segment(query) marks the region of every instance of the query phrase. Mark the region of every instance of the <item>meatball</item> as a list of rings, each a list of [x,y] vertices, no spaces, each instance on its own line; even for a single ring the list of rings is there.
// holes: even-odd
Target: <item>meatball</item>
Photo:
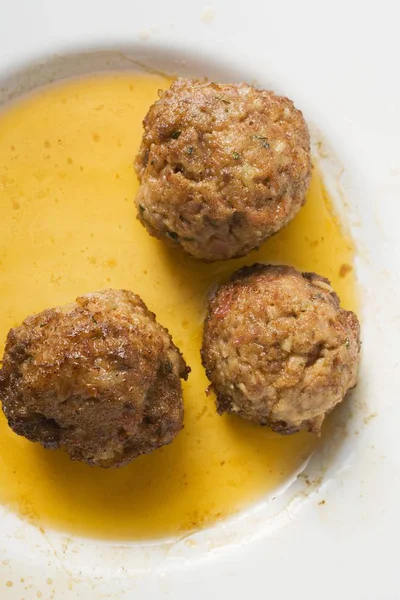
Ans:
[[[17,433],[48,448],[64,447],[72,459],[103,467],[113,467],[126,464],[139,455],[148,453],[172,441],[183,426],[183,405],[180,378],[186,379],[189,370],[166,329],[161,326],[139,297],[129,291],[106,290],[77,298],[76,302],[61,308],[50,309],[29,317],[18,327],[9,331],[0,376],[0,395],[9,425]]]
[[[152,235],[180,246],[190,255],[206,261],[222,260],[242,256],[256,248],[293,218],[304,202],[311,174],[310,143],[308,129],[301,112],[295,108],[291,100],[245,84],[234,85],[210,83],[194,80],[178,79],[150,109],[144,120],[144,135],[136,161],[136,169],[141,184],[136,199],[139,219]]]
[[[209,304],[203,339],[202,361],[217,397],[218,413],[232,412],[260,425],[268,425],[278,433],[292,433],[303,429],[318,433],[326,414],[342,401],[348,390],[356,385],[360,349],[359,324],[355,314],[340,308],[340,302],[328,280],[313,273],[300,273],[290,266],[257,265],[239,270],[228,284],[221,285]]]

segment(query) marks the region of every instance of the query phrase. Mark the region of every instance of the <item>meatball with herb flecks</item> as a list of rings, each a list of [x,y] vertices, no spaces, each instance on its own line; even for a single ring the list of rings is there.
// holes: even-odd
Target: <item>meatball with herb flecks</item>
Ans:
[[[318,433],[327,413],[343,400],[348,390],[356,386],[360,348],[359,323],[355,314],[340,308],[339,300],[328,280],[313,273],[300,273],[290,266],[257,265],[238,270],[227,284],[221,285],[210,302],[204,330],[202,360],[217,400],[218,413],[230,412],[256,423],[269,426],[278,433],[291,433],[304,429]]]
[[[48,448],[64,448],[72,459],[103,467],[113,467],[126,464],[139,455],[148,453],[172,441],[183,427],[183,405],[180,378],[186,379],[189,370],[166,329],[161,326],[139,297],[131,292],[122,290],[106,290],[77,298],[76,302],[64,307],[50,309],[29,317],[18,327],[8,333],[0,376],[0,395],[5,415],[11,428],[17,433]]]
[[[181,248],[194,257],[207,261],[223,260],[241,256],[260,246],[267,238],[287,224],[303,206],[311,175],[310,143],[308,129],[301,112],[295,108],[291,100],[245,84],[219,84],[192,80],[178,79],[150,109],[144,121],[144,135],[136,161],[136,169],[140,183],[136,201],[139,219],[151,234]]]

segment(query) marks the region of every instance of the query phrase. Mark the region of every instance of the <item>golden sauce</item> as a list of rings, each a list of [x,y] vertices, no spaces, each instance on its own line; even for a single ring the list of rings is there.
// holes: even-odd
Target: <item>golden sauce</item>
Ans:
[[[288,227],[245,259],[214,265],[200,264],[152,239],[136,219],[133,199],[138,185],[131,165],[142,135],[142,120],[150,104],[157,98],[157,89],[169,86],[169,80],[156,76],[122,72],[73,80],[40,91],[8,108],[0,116],[0,338],[1,350],[8,330],[31,313],[72,301],[78,295],[110,287],[130,289],[141,295],[163,325],[167,326],[192,369],[188,383],[184,384],[185,428],[173,444],[118,470],[103,470],[72,462],[62,451],[47,451],[10,432],[2,415],[0,419],[0,501],[41,525],[56,527],[70,533],[114,539],[138,539],[165,536],[206,525],[259,499],[294,474],[319,441],[307,433],[283,437],[230,416],[218,417],[212,397],[206,397],[207,380],[200,363],[199,352],[206,298],[213,285],[240,266],[258,261],[289,263],[303,270],[314,270],[330,278],[346,307],[355,307],[355,281],[352,269],[353,245],[342,232],[333,214],[320,177],[315,171],[306,206]]]

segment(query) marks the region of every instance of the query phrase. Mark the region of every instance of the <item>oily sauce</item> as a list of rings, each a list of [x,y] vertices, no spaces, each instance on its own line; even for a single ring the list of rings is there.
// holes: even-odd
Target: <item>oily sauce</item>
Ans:
[[[206,397],[207,380],[200,362],[201,335],[207,295],[237,267],[259,261],[291,264],[302,270],[312,270],[330,278],[346,309],[355,307],[354,247],[336,220],[320,176],[315,168],[307,204],[293,222],[247,258],[208,266],[195,261],[151,238],[135,217],[134,196],[138,185],[132,165],[142,134],[142,119],[160,89],[166,88],[171,81],[159,76],[129,72],[94,76],[53,85],[15,103],[0,114],[0,353],[8,331],[33,312],[73,301],[79,295],[109,287],[130,289],[139,294],[171,333],[193,371],[184,386],[185,428],[173,443],[118,470],[104,470],[73,462],[61,451],[48,451],[14,434],[0,415],[0,501],[39,525],[55,527],[69,533],[113,539],[138,539],[168,536],[207,525],[262,498],[293,475],[318,444],[318,438],[306,433],[283,437],[232,416],[217,416],[213,397]]]

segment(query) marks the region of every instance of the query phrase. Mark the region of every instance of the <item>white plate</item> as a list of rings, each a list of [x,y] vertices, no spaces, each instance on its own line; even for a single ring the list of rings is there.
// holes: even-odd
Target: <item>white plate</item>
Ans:
[[[311,599],[383,599],[400,597],[400,587],[396,579],[400,449],[399,356],[400,296],[399,291],[400,245],[396,218],[400,216],[400,84],[397,61],[400,52],[395,2],[322,2],[318,0],[275,2],[248,0],[239,6],[229,0],[215,0],[211,6],[174,0],[143,3],[125,0],[36,0],[32,2],[0,0],[0,101],[43,83],[72,74],[132,65],[132,59],[173,73],[206,75],[227,80],[252,80],[293,97],[310,122],[315,140],[323,138],[329,158],[323,159],[323,169],[339,209],[343,209],[358,246],[357,271],[362,290],[363,359],[359,385],[351,403],[339,411],[336,437],[326,442],[307,468],[308,478],[316,484],[306,487],[301,477],[293,485],[225,523],[183,539],[145,544],[115,544],[72,538],[52,531],[40,532],[4,509],[0,510],[0,599],[126,599],[147,598],[202,599],[211,595],[235,599],[264,597],[289,598],[295,593]],[[345,197],[350,207],[342,206]]]

